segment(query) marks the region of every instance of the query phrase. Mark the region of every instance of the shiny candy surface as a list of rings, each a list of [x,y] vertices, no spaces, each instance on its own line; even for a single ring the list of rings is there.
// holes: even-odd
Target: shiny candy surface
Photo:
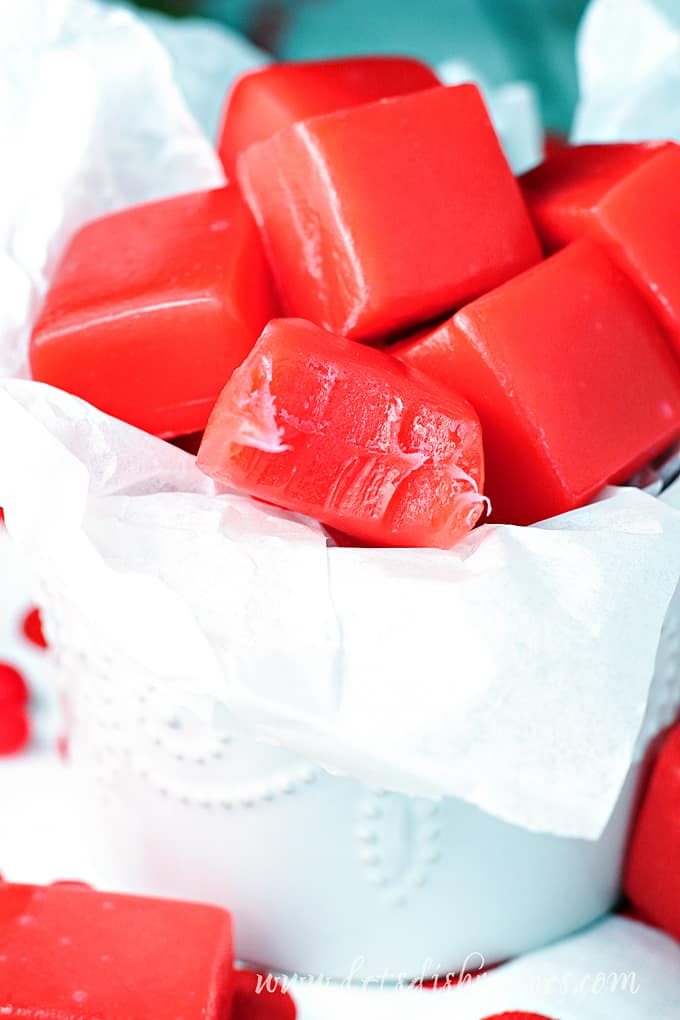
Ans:
[[[527,176],[524,187],[539,232],[549,247],[554,248],[577,237],[588,236],[602,245],[635,285],[663,324],[680,355],[680,276],[677,267],[680,262],[680,233],[677,226],[680,221],[680,146],[673,143],[631,145],[589,146],[569,150]]]
[[[612,256],[638,287],[665,327],[679,355],[680,349],[680,233],[677,226],[680,222],[680,146],[672,145],[644,164],[604,198],[598,209],[593,235],[605,245]]]
[[[63,256],[32,337],[30,355],[33,377],[66,390],[123,420],[165,438],[202,430],[221,388],[252,347],[264,324],[275,312],[275,299],[267,266],[253,219],[234,186],[143,205],[94,221],[77,234]]]
[[[483,429],[487,473],[486,492],[492,503],[492,520],[525,525],[587,504],[608,482],[624,482],[680,435],[680,375],[664,334],[633,286],[600,249],[586,240],[573,245],[469,305],[438,328],[396,346],[393,351],[404,362],[457,389],[476,407]]]
[[[376,544],[448,547],[470,530],[483,512],[483,461],[480,426],[474,410],[466,401],[409,370],[387,354],[328,334],[303,320],[275,320],[268,325],[252,353],[222,392],[209,423],[198,457],[199,467],[212,477],[266,501],[314,517],[350,535]]]
[[[382,336],[444,314],[506,280],[539,260],[541,250],[518,186],[510,171],[476,85],[433,88],[301,122],[248,149],[238,160],[238,178],[260,227],[287,314],[304,317],[331,331],[357,340]]]
[[[251,145],[269,138],[278,131],[298,121],[377,100],[437,86],[440,82],[434,72],[419,60],[390,56],[348,58],[272,65],[243,75],[234,86],[227,98],[219,138],[218,149],[225,171],[230,178],[234,175],[237,156]]]
[[[540,238],[548,252],[553,252],[587,232],[603,198],[630,173],[645,163],[665,147],[665,143],[619,143],[573,146],[559,145],[552,150],[544,162],[520,178],[522,190]]]

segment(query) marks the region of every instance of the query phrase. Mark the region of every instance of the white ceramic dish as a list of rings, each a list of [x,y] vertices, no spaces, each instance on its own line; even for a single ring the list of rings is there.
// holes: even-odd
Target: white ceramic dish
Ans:
[[[437,974],[507,958],[564,935],[594,920],[615,902],[641,765],[632,768],[606,831],[597,843],[537,834],[502,822],[459,800],[447,799],[439,803],[371,790],[356,781],[330,776],[292,754],[209,728],[167,701],[166,693],[141,685],[136,703],[106,670],[106,663],[82,665],[72,648],[59,654],[71,710],[71,752],[87,823],[83,835],[96,841],[97,879],[104,886],[221,902],[235,913],[240,957],[271,967],[338,978]],[[669,613],[661,642],[649,711],[639,749],[675,712],[680,670],[680,612]]]

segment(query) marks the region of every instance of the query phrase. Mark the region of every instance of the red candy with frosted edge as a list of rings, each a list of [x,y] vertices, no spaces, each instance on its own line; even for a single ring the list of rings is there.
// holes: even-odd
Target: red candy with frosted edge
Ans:
[[[680,354],[680,237],[678,227],[680,220],[680,145],[663,143],[575,149],[529,174],[524,189],[540,232],[549,244],[563,243],[584,235],[600,243],[639,289],[665,327]]]
[[[198,457],[198,465],[206,474],[263,500],[314,517],[343,532],[379,545],[448,547],[470,530],[482,513],[483,458],[480,427],[475,412],[466,401],[406,368],[386,353],[329,334],[302,320],[275,320],[267,326],[252,353],[224,389],[211,416]]]
[[[600,249],[586,241],[578,242],[473,303],[438,328],[392,348],[398,358],[463,394],[475,407],[482,423],[486,462],[486,492],[492,502],[492,520],[525,525],[584,505],[609,482],[624,482],[680,436],[680,373],[661,329],[638,292]]]
[[[250,350],[262,328],[276,310],[273,286],[254,222],[235,186],[149,203],[91,222],[76,235],[62,258],[31,339],[30,356],[33,377],[80,396],[107,413],[165,438],[201,430],[223,385]]]
[[[356,339],[377,338],[441,315],[517,274],[540,259],[540,247],[520,191],[502,151],[478,89],[473,85],[435,88],[318,117],[297,124],[248,149],[238,160],[238,177],[262,233],[287,314],[304,317],[337,334]]]
[[[416,59],[391,56],[374,56],[275,64],[246,73],[236,83],[227,98],[219,138],[218,149],[226,174],[233,177],[237,156],[251,145],[264,140],[297,121],[381,99],[437,86],[440,82],[432,70]]]
[[[665,143],[617,143],[574,146],[563,146],[549,154],[546,160],[520,178],[522,190],[537,230],[546,250],[553,252],[588,232],[596,216],[599,203],[631,173],[669,146]]]
[[[0,704],[0,757],[13,755],[25,749],[30,741],[31,732],[29,719],[24,707],[19,704]]]
[[[131,896],[113,895],[73,886],[40,887],[8,884],[0,885],[0,1011],[3,1017],[33,1020],[50,1016],[62,1020],[178,1020],[226,1020],[232,993],[232,950],[230,917],[224,910],[214,907]]]
[[[644,920],[663,929],[680,941],[680,723],[668,733],[655,765],[636,821],[625,869],[624,888],[629,898]]]

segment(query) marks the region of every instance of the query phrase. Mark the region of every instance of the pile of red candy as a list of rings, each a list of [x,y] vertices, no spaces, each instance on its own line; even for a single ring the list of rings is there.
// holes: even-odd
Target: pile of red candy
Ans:
[[[354,539],[380,545],[449,547],[479,521],[490,503],[492,521],[524,525],[586,504],[609,482],[625,482],[673,444],[680,434],[680,275],[677,271],[680,151],[674,144],[566,147],[519,181],[513,177],[476,86],[443,87],[427,67],[409,58],[360,58],[264,68],[240,79],[227,101],[219,146],[229,185],[138,207],[90,223],[76,236],[63,256],[32,337],[31,362],[34,377],[79,395],[109,413],[166,439],[204,432],[197,463],[207,474],[260,499],[316,518]]]

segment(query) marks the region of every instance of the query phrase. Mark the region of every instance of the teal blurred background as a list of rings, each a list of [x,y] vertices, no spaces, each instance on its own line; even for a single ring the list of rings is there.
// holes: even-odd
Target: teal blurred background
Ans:
[[[298,59],[364,52],[397,52],[413,54],[435,63],[452,57],[474,65],[492,86],[514,79],[531,80],[538,88],[545,125],[554,130],[567,131],[576,98],[574,35],[587,0],[155,0],[138,0],[138,5],[179,16],[198,15],[215,19],[237,29],[280,59]]]

